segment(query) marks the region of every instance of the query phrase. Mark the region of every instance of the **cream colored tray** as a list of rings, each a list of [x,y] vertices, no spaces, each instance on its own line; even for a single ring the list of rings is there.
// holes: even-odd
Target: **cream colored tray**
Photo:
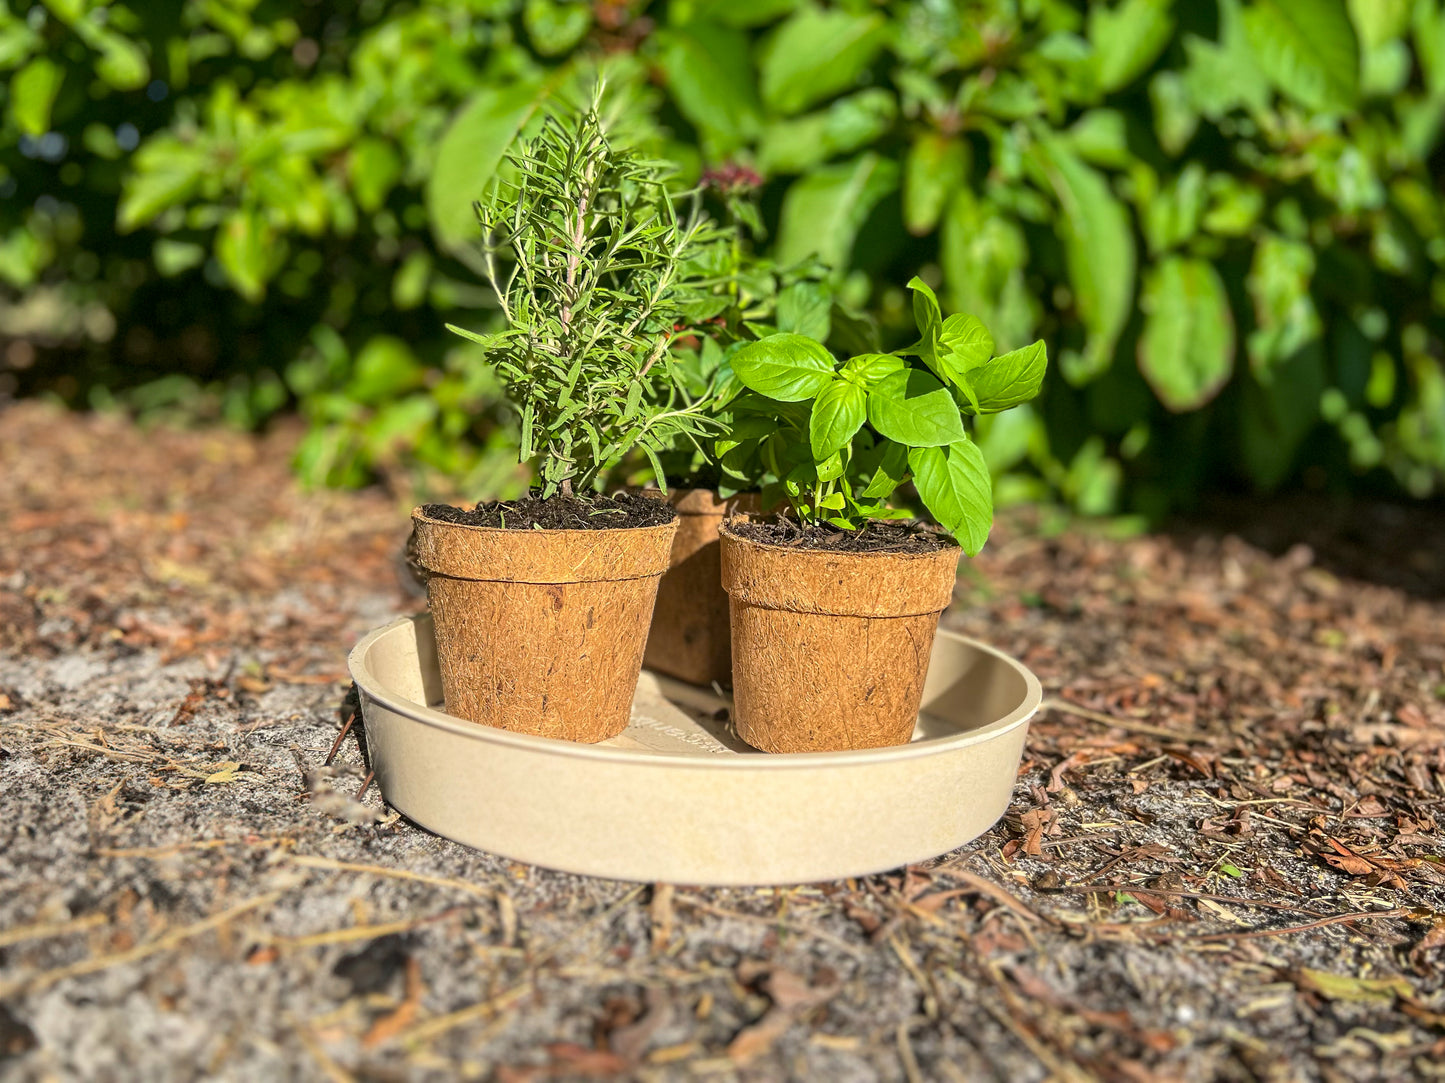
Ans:
[[[618,879],[720,885],[805,883],[879,872],[947,852],[976,837],[1002,817],[1011,796],[1029,722],[1041,702],[1041,686],[1027,667],[980,643],[940,629],[935,643],[918,726],[910,745],[852,752],[769,755],[742,746],[727,730],[726,700],[706,690],[643,671],[632,709],[632,723],[622,736],[595,746],[521,735],[445,715],[429,616],[400,619],[366,636],[350,653],[349,669],[361,692],[368,750],[385,800],[416,823],[464,844],[549,868]]]

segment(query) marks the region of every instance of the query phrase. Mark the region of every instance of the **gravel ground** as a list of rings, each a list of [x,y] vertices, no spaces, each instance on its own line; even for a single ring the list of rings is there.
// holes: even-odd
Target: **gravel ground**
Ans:
[[[1008,517],[964,576],[946,623],[1024,657],[1047,687],[1007,817],[972,845],[924,864],[856,881],[765,891],[623,884],[554,873],[448,843],[396,816],[373,789],[355,800],[366,766],[351,737],[330,769],[322,767],[345,709],[344,651],[367,629],[418,606],[399,565],[407,504],[382,492],[302,494],[286,473],[295,434],[143,431],[113,416],[73,416],[30,403],[0,413],[0,925],[0,1079],[400,1079],[1250,1080],[1431,1078],[1445,1075],[1445,868],[1438,820],[1445,795],[1445,621],[1438,533],[1395,530],[1377,557],[1408,590],[1335,575],[1322,536],[1309,548],[1252,521],[1233,528],[1271,544],[1271,552],[1209,528],[1117,539],[1025,512]]]

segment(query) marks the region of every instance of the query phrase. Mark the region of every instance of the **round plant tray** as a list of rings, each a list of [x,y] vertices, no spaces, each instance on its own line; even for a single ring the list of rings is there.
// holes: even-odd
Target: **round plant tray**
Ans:
[[[557,870],[628,880],[717,885],[794,884],[875,873],[945,853],[977,837],[1001,818],[1011,797],[1029,722],[1042,700],[1039,681],[1024,665],[981,643],[940,629],[936,637],[918,725],[909,745],[846,752],[769,755],[744,746],[730,733],[724,696],[644,670],[639,680],[629,728],[617,738],[591,746],[520,734],[464,721],[443,713],[431,620],[425,615],[397,620],[363,638],[349,656],[350,671],[361,692],[369,755],[386,802],[418,824],[464,844]]]

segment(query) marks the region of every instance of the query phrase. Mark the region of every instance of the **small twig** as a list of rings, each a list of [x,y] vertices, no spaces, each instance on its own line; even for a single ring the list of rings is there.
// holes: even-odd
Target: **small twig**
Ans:
[[[462,907],[452,906],[436,914],[416,919],[356,926],[297,937],[273,937],[268,942],[279,947],[294,948],[304,948],[354,942],[358,940],[371,940],[384,936],[407,932],[451,917],[462,911]]]
[[[316,1061],[331,1083],[356,1083],[356,1078],[327,1054],[307,1025],[300,1025],[295,1028],[298,1037],[304,1047]]]
[[[1164,739],[1183,742],[1206,743],[1211,739],[1205,734],[1177,731],[1119,718],[1076,705],[1057,697],[1049,697],[1039,705],[1043,711],[1055,711],[1077,717],[1103,725]]]
[[[342,742],[354,725],[358,717],[358,711],[353,711],[345,722],[333,744],[322,766],[330,766],[337,754]]]
[[[946,865],[934,871],[937,873],[946,874],[962,882],[975,893],[983,894],[1023,917],[1035,922],[1050,924],[1056,924],[1055,920],[1033,910],[1004,888],[982,877],[954,865]]]
[[[605,909],[602,913],[556,941],[531,962],[529,976],[493,997],[410,1027],[397,1036],[410,1045],[417,1045],[431,1040],[463,1024],[503,1012],[530,994],[535,984],[535,971],[573,941],[609,920],[621,909],[637,898],[647,885],[639,884]]]
[[[798,934],[823,941],[856,958],[862,958],[865,953],[856,945],[823,930],[796,920],[782,919],[778,917],[750,914],[717,906],[691,895],[677,894],[674,898],[674,904],[716,916],[765,926],[775,929],[781,927]]]
[[[421,874],[398,868],[346,862],[312,855],[293,855],[288,859],[291,864],[311,868],[362,873],[429,884],[435,886],[456,888],[489,900],[494,897],[494,893],[476,885],[465,881]]]
[[[1259,929],[1235,932],[1178,937],[1162,936],[1164,940],[1194,942],[1216,942],[1243,939],[1249,939],[1288,935],[1304,932],[1331,925],[1358,921],[1367,919],[1400,917],[1413,913],[1413,908],[1402,907],[1379,911],[1357,912],[1326,917],[1306,924],[1275,929]]]
[[[93,957],[68,965],[15,980],[0,986],[0,1000],[25,992],[32,992],[47,988],[68,978],[86,975],[120,965],[139,961],[178,946],[188,940],[226,924],[244,914],[276,901],[285,892],[273,891],[245,901],[203,920],[172,931],[154,940],[124,951]]]
[[[258,838],[254,840],[243,838],[237,839],[212,839],[194,840],[162,847],[115,849],[100,849],[95,852],[98,856],[116,858],[135,858],[158,859],[178,854],[184,851],[210,849],[233,845],[246,845],[251,846],[288,844],[294,840],[287,838]]]
[[[373,768],[366,776],[361,786],[357,792],[354,799],[359,802],[367,791],[375,776],[375,771]]]
[[[900,1059],[908,1083],[923,1083],[924,1078],[912,1046],[908,1033],[908,1021],[901,1021],[897,1026],[896,1037]]]
[[[1319,917],[1328,916],[1295,905],[1266,900],[1251,899],[1225,895],[1150,887],[1140,884],[1105,884],[1066,885],[1055,888],[1042,889],[1051,892],[1087,894],[1117,892],[1137,893],[1233,903],[1237,905],[1284,910]]]
[[[87,930],[107,923],[108,919],[104,913],[94,912],[66,922],[39,923],[0,930],[0,948],[28,940],[45,939],[69,935]]]

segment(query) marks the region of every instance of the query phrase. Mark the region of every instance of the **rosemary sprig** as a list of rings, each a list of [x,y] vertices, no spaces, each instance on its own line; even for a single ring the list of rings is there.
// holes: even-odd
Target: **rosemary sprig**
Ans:
[[[510,165],[475,206],[485,239],[485,266],[508,326],[494,335],[480,335],[455,326],[449,329],[484,345],[521,419],[520,461],[536,460],[542,497],[591,489],[627,454],[639,448],[650,461],[660,486],[667,486],[658,453],[683,441],[693,441],[717,423],[707,416],[704,402],[690,400],[668,350],[679,331],[712,295],[713,280],[704,277],[703,249],[728,239],[702,212],[697,192],[684,194],[685,213],[680,213],[668,189],[671,167],[610,143],[599,115],[601,86],[588,106],[548,114],[537,137],[520,142],[508,156]]]

